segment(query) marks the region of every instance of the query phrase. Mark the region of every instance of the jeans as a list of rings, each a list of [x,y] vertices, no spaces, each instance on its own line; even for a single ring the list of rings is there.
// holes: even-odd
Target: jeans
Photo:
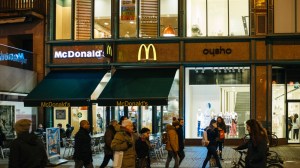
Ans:
[[[105,168],[108,164],[111,158],[113,161],[113,155],[112,154],[110,155],[105,154],[103,161],[100,167],[101,168]]]
[[[175,159],[175,163],[174,168],[179,168],[179,159],[178,154],[176,154],[172,151],[168,151],[168,154],[166,162],[165,168],[169,168],[169,164],[173,157]]]
[[[185,153],[183,149],[182,149],[178,151],[179,161],[179,165],[180,165],[182,161],[185,157]]]
[[[216,148],[217,150],[216,146],[207,146],[207,155],[203,163],[202,168],[205,168],[207,163],[210,159],[212,155],[213,155],[213,156],[215,159],[218,167],[221,168],[222,168],[219,158],[217,154]]]
[[[217,148],[220,152],[220,158],[222,158],[222,150],[224,142],[218,141],[217,144]]]

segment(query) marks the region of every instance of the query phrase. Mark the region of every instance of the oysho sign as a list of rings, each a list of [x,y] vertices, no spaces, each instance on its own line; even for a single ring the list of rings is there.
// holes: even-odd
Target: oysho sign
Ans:
[[[54,58],[60,58],[64,59],[69,58],[96,58],[94,57],[99,58],[104,58],[105,56],[104,51],[102,50],[92,50],[88,51],[55,51],[54,54]]]
[[[221,54],[226,55],[230,55],[232,53],[232,49],[230,48],[226,48],[226,49],[221,47],[221,45],[219,48],[215,48],[207,49],[208,48],[203,49],[203,54],[206,55],[214,55],[212,56],[219,55],[223,55]]]

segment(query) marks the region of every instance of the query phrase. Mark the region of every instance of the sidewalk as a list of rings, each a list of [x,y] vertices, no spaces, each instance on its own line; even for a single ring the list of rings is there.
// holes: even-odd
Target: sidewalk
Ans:
[[[300,163],[300,145],[282,145],[284,146],[273,147],[269,149],[275,151],[285,160],[284,167],[291,168],[298,168]],[[190,147],[186,147],[185,150],[186,156],[182,163],[180,167],[183,168],[201,168],[204,160],[206,156],[207,151],[205,147],[197,146],[192,146]],[[223,168],[228,168],[232,167],[232,163],[230,163],[234,160],[237,160],[238,154],[230,147],[226,146],[223,150],[223,155],[224,161],[223,159],[222,164]],[[164,159],[160,160],[152,160],[151,165],[152,168],[164,168],[166,160],[166,151],[165,154]],[[98,168],[102,162],[103,158],[103,153],[101,153],[93,156],[94,162],[94,168]],[[71,160],[69,162],[62,165],[56,166],[56,168],[73,168],[74,166],[74,162],[75,161]],[[8,159],[6,158],[4,159],[0,159],[0,168],[7,168],[8,166]],[[112,167],[112,163],[110,160],[108,167]],[[173,160],[170,165],[170,167],[173,167]],[[206,167],[210,167],[208,163]]]

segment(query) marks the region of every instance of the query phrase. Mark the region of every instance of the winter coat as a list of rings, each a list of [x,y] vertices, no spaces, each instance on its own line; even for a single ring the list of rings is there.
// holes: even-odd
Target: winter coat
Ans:
[[[113,155],[113,149],[112,151],[111,146],[112,140],[113,140],[116,133],[114,126],[110,125],[109,125],[106,130],[105,134],[104,135],[104,143],[105,141],[104,151],[105,155]]]
[[[168,124],[166,127],[167,130],[168,140],[166,144],[166,150],[171,151],[177,152],[179,151],[178,136],[176,130],[176,128],[171,125]]]
[[[207,138],[209,142],[208,146],[217,146],[217,140],[219,137],[219,132],[217,128],[213,129],[208,128],[206,131],[207,133]]]
[[[117,132],[112,141],[111,146],[112,150],[115,151],[123,151],[124,153],[123,155],[122,166],[120,167],[125,168],[135,168],[136,157],[135,144],[135,138],[133,134],[129,134],[126,132],[120,131],[122,132]]]
[[[37,136],[32,133],[22,133],[17,135],[19,136],[14,140],[12,142],[10,147],[9,164],[9,168],[44,168],[47,164],[48,163],[48,159],[44,145],[42,141]]]
[[[179,142],[178,141],[179,145],[179,149],[180,151],[184,149],[184,140],[183,131],[183,127],[181,124],[177,130],[176,129],[177,133]]]
[[[91,143],[91,138],[89,134],[89,131],[81,127],[80,127],[79,131],[76,133],[75,138],[75,142],[74,153],[73,158],[76,160],[80,160],[84,162],[84,164],[89,164],[87,163],[93,162],[92,156]]]
[[[259,143],[255,146],[251,137],[250,137],[249,141],[245,143],[238,147],[236,148],[239,150],[248,149],[247,151],[247,155],[245,158],[246,164],[246,168],[266,168],[267,154],[268,149],[267,144],[267,140],[263,138],[261,139],[260,143]]]

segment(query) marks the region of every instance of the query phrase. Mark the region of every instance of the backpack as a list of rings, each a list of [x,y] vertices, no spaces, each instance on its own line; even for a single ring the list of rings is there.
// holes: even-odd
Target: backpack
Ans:
[[[168,142],[168,136],[167,132],[163,132],[162,137],[162,143],[165,144]]]

